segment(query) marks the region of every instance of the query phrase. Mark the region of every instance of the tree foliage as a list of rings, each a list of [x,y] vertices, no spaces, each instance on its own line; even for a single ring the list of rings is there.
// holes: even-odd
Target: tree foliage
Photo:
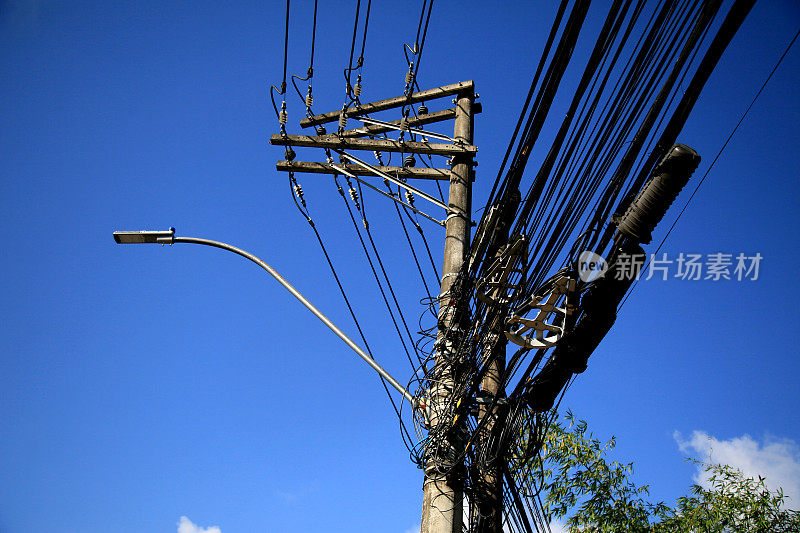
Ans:
[[[624,531],[661,533],[666,532],[800,532],[800,513],[785,508],[785,497],[782,491],[769,491],[763,476],[756,479],[746,477],[739,471],[727,465],[699,463],[709,475],[710,488],[692,485],[689,496],[678,498],[675,507],[648,501],[649,489],[646,485],[638,486],[630,480],[634,463],[607,462],[604,455],[616,445],[614,438],[604,443],[592,437],[585,421],[578,421],[568,412],[565,425],[556,420],[550,427],[535,468],[540,473],[546,514],[551,518],[567,519],[566,524],[570,531],[607,533]]]

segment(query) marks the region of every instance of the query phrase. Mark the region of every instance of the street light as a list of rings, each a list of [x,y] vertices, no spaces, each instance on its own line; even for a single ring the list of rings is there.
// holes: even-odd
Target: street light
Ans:
[[[171,228],[167,231],[117,231],[113,232],[114,240],[119,244],[160,243],[163,244],[172,244],[174,237],[175,228]]]
[[[351,339],[269,265],[256,256],[236,247],[222,242],[199,238],[183,237],[174,237],[175,228],[171,228],[167,231],[115,231],[113,234],[115,242],[119,244],[141,244],[146,243],[165,244],[184,243],[206,245],[229,251],[241,256],[257,264],[272,276],[353,350],[384,379],[404,396],[411,404],[412,408],[418,408],[414,397],[367,353]]]

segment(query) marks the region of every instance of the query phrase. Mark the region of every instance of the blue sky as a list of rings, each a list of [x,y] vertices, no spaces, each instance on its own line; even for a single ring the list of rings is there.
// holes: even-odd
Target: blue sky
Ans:
[[[409,531],[419,523],[422,475],[410,461],[384,392],[372,371],[262,271],[239,257],[199,246],[115,246],[112,230],[177,228],[177,234],[224,240],[262,256],[346,331],[356,333],[315,239],[291,201],[286,176],[273,170],[283,151],[265,142],[278,129],[267,89],[282,76],[284,4],[280,2],[60,2],[44,0],[0,3],[0,158],[4,296],[0,302],[0,530],[8,533],[46,530],[191,533],[216,525],[222,533],[261,531]],[[787,490],[799,491],[800,394],[798,390],[797,261],[800,50],[790,52],[661,249],[674,259],[679,253],[763,255],[758,281],[642,281],[631,295],[614,327],[563,401],[603,439],[616,434],[618,459],[636,461],[636,478],[651,485],[653,497],[671,502],[692,482],[695,471],[683,458],[713,448],[727,460],[785,474]],[[441,1],[435,3],[418,82],[424,88],[474,78],[484,110],[475,123],[479,157],[474,205],[482,206],[497,170],[553,16],[550,2],[514,3],[501,8],[490,3]],[[701,153],[700,178],[798,28],[800,8],[792,1],[765,0],[757,4],[717,68],[679,140]],[[378,358],[402,382],[411,375],[334,187],[326,176],[300,176],[309,205]],[[362,100],[382,99],[402,92],[405,69],[401,43],[414,41],[420,3],[374,2],[368,35]],[[314,76],[315,110],[340,109],[354,12],[350,2],[321,2]],[[416,323],[423,292],[381,198],[364,198],[407,315]],[[312,2],[292,2],[289,72],[303,76],[308,65]],[[290,99],[289,132],[298,133],[302,107]],[[442,233],[430,224],[425,230],[437,255]],[[601,6],[594,6],[588,29],[597,28]]]

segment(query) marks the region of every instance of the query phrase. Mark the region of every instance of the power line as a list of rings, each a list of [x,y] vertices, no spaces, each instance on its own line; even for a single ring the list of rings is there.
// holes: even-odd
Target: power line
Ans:
[[[800,30],[798,30],[761,86],[749,104],[715,156],[708,168],[697,184],[684,205],[670,226],[668,230],[651,257],[657,255],[661,249],[700,188],[706,179],[716,163],[754,105],[770,80],[800,35]],[[620,304],[618,310],[621,310],[630,295],[639,283],[637,279],[631,289]],[[646,264],[643,268],[643,271],[647,268]]]

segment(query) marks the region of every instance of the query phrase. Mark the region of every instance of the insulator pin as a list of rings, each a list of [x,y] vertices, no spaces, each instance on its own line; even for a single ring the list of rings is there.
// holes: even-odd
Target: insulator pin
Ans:
[[[418,109],[417,112],[418,115],[427,115],[429,111],[427,107],[425,104],[421,104]]]
[[[311,91],[311,88],[309,86],[308,92],[305,99],[305,104],[307,108],[308,108],[312,107],[313,103],[313,95]]]
[[[416,163],[416,161],[413,155],[409,155],[405,157],[404,162],[404,167],[414,167]]]
[[[299,183],[294,185],[293,189],[298,198],[302,198],[303,196],[303,190],[300,184]]]
[[[340,111],[339,122],[339,128],[341,129],[345,129],[347,125],[347,117],[344,111]]]
[[[285,151],[285,160],[288,161],[292,161],[295,159],[296,155],[295,151],[290,147],[287,147]]]
[[[353,88],[353,94],[355,98],[356,98],[360,97],[362,89],[361,80],[361,76],[359,75],[356,82],[355,86]]]
[[[355,188],[351,187],[349,189],[349,193],[352,200],[357,203],[359,198],[358,197],[358,193]]]
[[[410,66],[409,70],[406,74],[405,81],[406,85],[410,85],[412,83],[413,79],[413,70],[412,72],[413,62]]]
[[[620,232],[638,243],[648,244],[652,238],[651,232],[663,218],[671,205],[687,182],[699,164],[701,158],[694,149],[682,144],[675,144],[667,153],[654,169],[653,174],[627,209],[623,216],[617,221],[617,226]]]

